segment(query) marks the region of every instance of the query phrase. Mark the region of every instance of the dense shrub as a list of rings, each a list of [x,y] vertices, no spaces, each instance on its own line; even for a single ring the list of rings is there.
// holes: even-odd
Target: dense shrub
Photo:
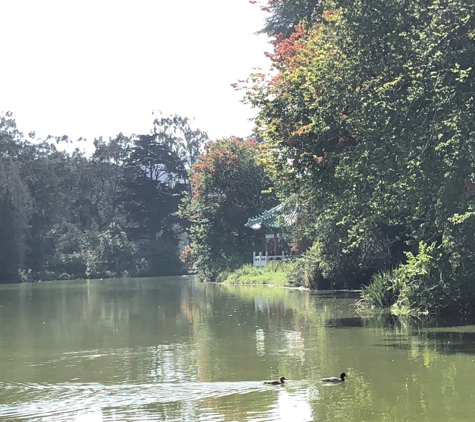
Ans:
[[[387,238],[379,227],[356,234],[351,233],[354,227],[346,218],[341,219],[337,216],[331,217],[323,215],[317,218],[315,229],[315,241],[309,253],[305,255],[305,260],[316,267],[326,283],[326,288],[347,289],[357,289],[377,271],[382,268],[386,268],[391,265],[392,259],[390,252],[390,244]]]
[[[417,255],[407,251],[407,262],[392,270],[380,272],[372,276],[370,285],[363,288],[362,293],[363,302],[376,307],[390,307],[392,313],[399,315],[422,314],[432,314],[439,313],[443,310],[457,305],[457,297],[459,297],[459,285],[451,277],[451,272],[448,268],[441,246],[437,246],[435,242],[429,245],[421,241]]]
[[[68,278],[84,278],[87,266],[83,257],[81,253],[73,253],[69,254],[59,253],[56,254],[48,260],[47,265],[48,270],[56,274],[63,275],[61,279],[65,279],[63,274],[68,274]]]
[[[319,248],[316,242],[310,249],[299,258],[292,261],[289,267],[288,275],[287,275],[289,284],[295,286],[300,286],[312,289],[330,289],[330,283],[323,278],[319,265],[319,257],[318,252]]]

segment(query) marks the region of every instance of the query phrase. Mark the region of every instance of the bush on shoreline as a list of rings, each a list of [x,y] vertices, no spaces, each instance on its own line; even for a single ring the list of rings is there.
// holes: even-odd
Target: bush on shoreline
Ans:
[[[271,263],[264,267],[255,267],[251,264],[246,264],[231,273],[222,273],[220,279],[227,284],[238,284],[249,285],[253,284],[258,285],[262,285],[266,284],[271,285],[285,287],[291,286],[288,275],[290,265],[284,261],[280,263]]]
[[[312,289],[323,289],[328,288],[319,271],[316,261],[312,259],[311,255],[306,254],[302,257],[268,264],[266,267],[255,267],[251,264],[245,264],[234,271],[230,272],[222,272],[217,280],[230,284],[255,284],[259,285],[266,284],[284,287],[302,287]]]
[[[417,255],[407,252],[407,262],[389,270],[381,271],[373,276],[369,284],[362,289],[362,305],[377,308],[389,308],[393,315],[436,315],[450,311],[460,314],[470,303],[470,295],[461,282],[462,276],[456,278],[441,245],[437,246],[435,242],[429,245],[424,242],[420,242]]]

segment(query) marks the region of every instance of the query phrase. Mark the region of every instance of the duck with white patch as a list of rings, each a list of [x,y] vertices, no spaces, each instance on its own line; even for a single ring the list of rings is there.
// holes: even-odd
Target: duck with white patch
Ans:
[[[287,379],[283,376],[278,379],[280,380],[270,380],[262,382],[265,384],[274,385],[280,385],[285,383],[283,382]]]
[[[344,382],[347,375],[345,373],[341,373],[340,376],[341,377],[332,377],[322,378],[322,381],[328,383],[336,384]]]

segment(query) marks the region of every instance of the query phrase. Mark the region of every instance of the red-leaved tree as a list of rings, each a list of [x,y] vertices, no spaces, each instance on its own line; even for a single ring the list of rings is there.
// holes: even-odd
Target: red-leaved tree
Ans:
[[[270,189],[271,183],[258,159],[259,155],[259,146],[256,140],[242,140],[233,137],[208,143],[204,152],[192,167],[191,172],[192,196],[182,211],[191,222],[190,237],[192,250],[195,257],[195,268],[204,279],[214,280],[222,270],[235,268],[245,262],[251,262],[253,245],[263,240],[244,225],[249,217],[254,216],[275,205],[276,201]]]

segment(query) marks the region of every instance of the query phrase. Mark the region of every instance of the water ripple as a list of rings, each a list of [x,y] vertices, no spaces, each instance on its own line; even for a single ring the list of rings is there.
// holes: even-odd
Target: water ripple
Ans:
[[[0,417],[2,421],[13,420],[52,422],[59,421],[90,422],[122,420],[127,414],[127,421],[161,420],[146,412],[147,407],[170,403],[178,403],[182,407],[188,403],[207,399],[246,394],[270,390],[260,382],[192,382],[190,383],[165,383],[132,385],[134,384],[105,385],[98,383],[73,383],[51,384],[19,383],[0,383]],[[201,414],[200,420],[215,421],[222,420],[222,415],[217,414],[210,410],[206,415]],[[166,420],[180,420],[170,418]]]

